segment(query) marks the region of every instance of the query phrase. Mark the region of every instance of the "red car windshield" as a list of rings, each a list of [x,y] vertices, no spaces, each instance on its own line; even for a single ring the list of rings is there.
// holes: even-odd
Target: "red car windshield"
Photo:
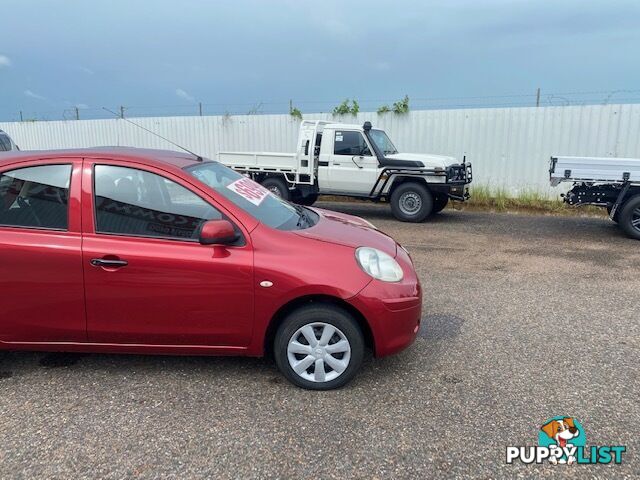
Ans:
[[[280,198],[252,180],[217,162],[206,161],[201,164],[188,167],[184,170],[226,198],[261,222],[273,228],[284,230],[292,230],[308,228],[316,224],[319,217],[315,212],[298,205],[294,205]]]

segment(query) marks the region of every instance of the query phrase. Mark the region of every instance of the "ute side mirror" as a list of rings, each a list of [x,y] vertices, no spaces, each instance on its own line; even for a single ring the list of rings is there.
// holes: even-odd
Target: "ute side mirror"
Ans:
[[[199,237],[199,243],[203,245],[229,245],[234,243],[238,240],[239,235],[230,221],[222,219],[220,220],[210,220],[204,223],[201,227]]]

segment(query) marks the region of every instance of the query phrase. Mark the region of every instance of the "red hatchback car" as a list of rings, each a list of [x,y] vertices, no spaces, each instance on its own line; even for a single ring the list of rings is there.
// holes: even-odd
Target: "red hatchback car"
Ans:
[[[361,218],[289,204],[249,179],[216,162],[176,152],[121,148],[0,153],[0,290],[4,296],[0,328],[0,349],[21,350],[256,356],[272,353],[280,370],[293,383],[309,389],[330,389],[344,385],[357,373],[367,346],[378,356],[390,355],[413,343],[421,318],[421,287],[408,253],[393,240]]]

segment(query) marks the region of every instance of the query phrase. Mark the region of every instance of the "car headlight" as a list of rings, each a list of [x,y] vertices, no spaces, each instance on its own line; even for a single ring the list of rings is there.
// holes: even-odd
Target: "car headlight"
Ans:
[[[403,280],[403,273],[402,269],[395,259],[389,255],[379,250],[368,247],[360,247],[356,249],[356,259],[361,269],[370,276],[376,279],[387,282],[397,282]]]

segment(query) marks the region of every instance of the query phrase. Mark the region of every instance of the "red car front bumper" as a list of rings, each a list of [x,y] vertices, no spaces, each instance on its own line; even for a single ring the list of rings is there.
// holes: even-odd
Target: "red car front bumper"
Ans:
[[[403,269],[404,277],[402,281],[392,283],[373,280],[357,295],[348,301],[365,316],[372,331],[375,350],[375,356],[380,357],[397,353],[412,344],[415,339],[420,326],[422,307],[422,289],[408,254],[399,247],[396,259]]]

